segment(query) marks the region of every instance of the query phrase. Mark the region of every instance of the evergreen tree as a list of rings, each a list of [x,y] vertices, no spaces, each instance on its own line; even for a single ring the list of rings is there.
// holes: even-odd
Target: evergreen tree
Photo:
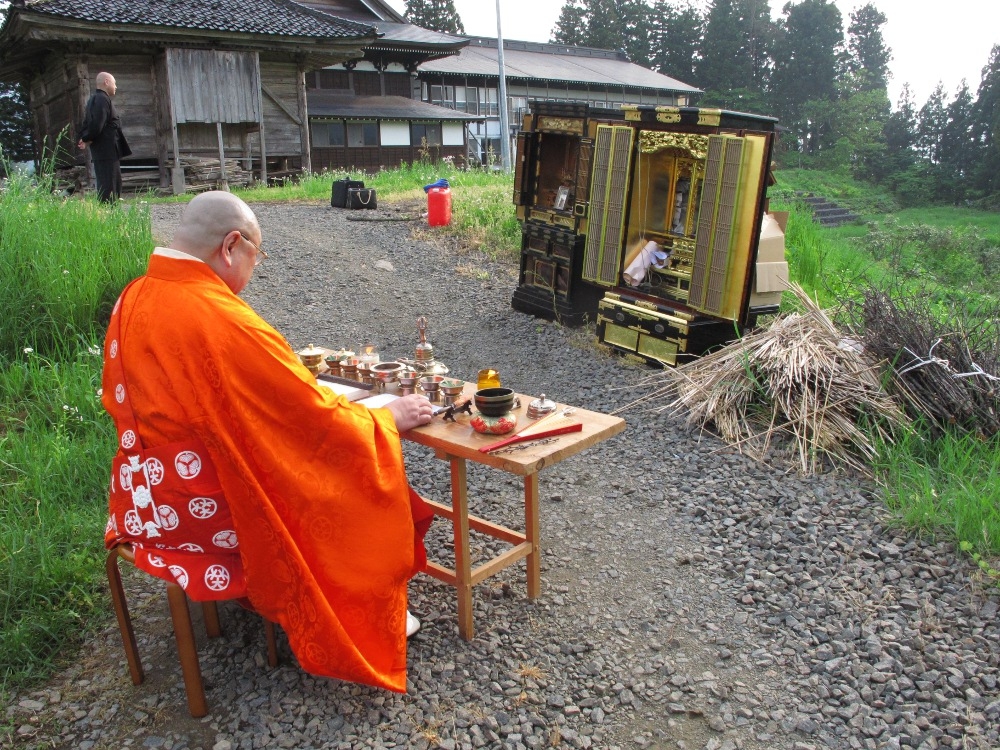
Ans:
[[[560,15],[551,33],[551,42],[572,46],[584,46],[587,33],[586,10],[582,5],[582,0],[567,0],[561,10]]]
[[[36,156],[34,147],[33,124],[31,113],[27,103],[27,94],[22,84],[0,82],[0,154],[6,162],[33,161]],[[7,12],[6,3],[0,3],[0,27],[3,26]],[[0,173],[2,173],[2,164],[0,164]]]
[[[694,70],[704,30],[705,19],[689,1],[677,8],[672,0],[656,0],[650,12],[650,52],[649,61],[652,68],[664,74],[689,84],[696,80]]]
[[[886,157],[887,147],[885,135],[885,126],[891,113],[891,106],[885,89],[859,90],[852,87],[848,80],[841,84],[844,92],[839,101],[834,104],[830,120],[836,144],[832,158],[824,160],[824,165],[828,163],[832,168],[848,167],[855,178],[872,181],[877,180]]]
[[[424,28],[449,34],[464,35],[465,31],[464,26],[452,0],[406,0],[406,6],[405,17],[408,22]]]
[[[0,149],[5,160],[14,162],[23,161],[31,161],[35,159],[32,116],[27,104],[27,98],[22,85],[0,82]],[[0,11],[0,24],[2,24],[2,11]]]
[[[768,110],[766,93],[771,69],[771,52],[774,39],[774,25],[770,19],[768,3],[764,0],[713,0],[709,5],[695,79],[707,91],[702,103],[759,112]]]
[[[786,126],[797,147],[806,153],[817,154],[822,148],[830,146],[835,134],[828,119],[833,110],[830,105],[837,97],[837,62],[843,43],[842,18],[838,8],[827,0],[804,0],[796,5],[788,3],[784,6],[779,39],[775,48],[775,69],[772,77],[773,99],[779,117]]]
[[[950,197],[952,201],[962,200],[966,193],[967,182],[980,157],[980,149],[975,137],[976,132],[974,102],[968,84],[964,80],[951,103],[945,108],[946,120],[940,141],[940,161],[952,178],[953,186]]]
[[[746,82],[741,63],[736,53],[740,46],[741,36],[738,19],[734,9],[734,0],[711,0],[706,17],[705,30],[698,62],[695,69],[695,78],[697,85],[707,91],[711,90],[724,91],[743,87]]]
[[[1000,192],[1000,142],[997,138],[997,134],[1000,130],[1000,45],[994,45],[988,62],[982,71],[982,76],[974,108],[975,128],[975,138],[980,150],[980,155],[973,179],[974,186],[984,195],[995,196]]]
[[[650,23],[650,8],[644,0],[613,0],[613,4],[617,7],[617,12],[621,41],[618,48],[624,50],[629,60],[644,66],[649,66],[651,57],[649,31]]]
[[[857,9],[851,13],[848,34],[846,71],[853,76],[859,90],[886,90],[889,77],[889,63],[892,59],[891,52],[885,43],[881,29],[887,22],[887,17],[870,3]]]
[[[935,164],[939,163],[941,159],[942,138],[947,122],[947,116],[943,83],[939,82],[925,103],[919,111],[916,132],[916,146],[919,154],[928,161]]]
[[[587,18],[585,40],[585,46],[594,47],[604,49],[621,50],[625,48],[624,24],[621,15],[620,3],[615,0],[585,0]]]

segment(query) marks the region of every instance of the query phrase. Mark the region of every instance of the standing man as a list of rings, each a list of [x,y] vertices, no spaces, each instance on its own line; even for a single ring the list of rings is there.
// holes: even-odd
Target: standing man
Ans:
[[[89,143],[94,168],[99,199],[103,202],[112,202],[121,196],[122,185],[120,159],[132,153],[122,132],[120,118],[111,100],[116,94],[116,80],[109,72],[99,72],[96,78],[96,90],[89,99],[86,105],[84,120],[79,134],[78,147],[82,150]]]

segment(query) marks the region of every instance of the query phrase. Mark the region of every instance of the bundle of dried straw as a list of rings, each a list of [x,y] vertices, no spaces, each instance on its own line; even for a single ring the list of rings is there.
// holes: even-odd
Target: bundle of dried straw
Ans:
[[[881,389],[878,364],[867,357],[857,342],[840,334],[825,313],[795,284],[792,288],[804,311],[777,317],[768,329],[752,333],[729,346],[672,370],[655,374],[643,383],[646,395],[624,408],[642,405],[656,410],[686,410],[688,425],[714,429],[725,440],[759,460],[775,455],[773,449],[787,449],[799,471],[808,474],[835,467],[849,467],[870,476],[870,464],[876,453],[871,435],[890,441],[895,431],[907,423],[898,405]]]

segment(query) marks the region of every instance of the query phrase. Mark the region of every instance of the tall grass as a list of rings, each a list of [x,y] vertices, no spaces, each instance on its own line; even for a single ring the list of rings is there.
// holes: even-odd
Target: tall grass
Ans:
[[[151,244],[148,210],[138,203],[107,207],[92,201],[62,200],[52,195],[49,182],[15,175],[0,195],[0,500],[0,696],[39,678],[55,662],[72,654],[96,612],[106,612],[106,603],[95,600],[100,587],[108,470],[115,443],[114,430],[98,399],[101,371],[100,345],[111,305],[123,286],[143,269]]]
[[[92,201],[59,200],[25,176],[13,176],[3,194],[0,215],[0,321],[0,354],[10,358],[26,346],[45,354],[77,335],[90,335],[101,321],[106,321],[123,280],[141,274],[151,241],[148,207],[140,203],[120,203],[112,208]],[[141,256],[123,251],[123,247],[145,248]]]
[[[939,437],[932,437],[930,431],[918,428],[894,445],[882,445],[876,470],[883,488],[886,503],[903,525],[927,534],[943,534],[949,538],[968,543],[969,547],[984,556],[1000,555],[1000,437],[981,441],[953,431]]]

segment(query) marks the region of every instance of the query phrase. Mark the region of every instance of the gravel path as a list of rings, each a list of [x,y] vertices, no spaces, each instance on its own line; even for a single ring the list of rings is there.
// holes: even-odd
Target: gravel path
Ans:
[[[200,721],[188,717],[162,589],[140,575],[127,579],[148,680],[136,689],[129,681],[116,627],[110,619],[81,658],[40,691],[14,698],[0,746],[91,749],[231,750],[257,748],[673,748],[696,750],[847,748],[1000,748],[998,593],[982,586],[973,567],[948,544],[916,539],[888,526],[873,489],[841,475],[804,478],[752,462],[712,438],[689,433],[674,415],[628,412],[626,433],[542,473],[543,596],[527,601],[523,565],[517,565],[474,589],[475,640],[466,643],[457,636],[455,597],[447,586],[422,574],[411,583],[411,608],[425,624],[410,645],[407,696],[312,677],[299,670],[281,636],[282,666],[266,668],[260,620],[234,607],[223,607],[225,636],[201,647],[211,715]],[[345,346],[373,338],[388,356],[413,356],[416,316],[429,316],[428,340],[455,375],[468,379],[482,366],[498,366],[505,383],[525,392],[608,412],[629,402],[645,370],[603,354],[588,331],[567,330],[513,311],[508,304],[516,280],[512,269],[439,244],[415,222],[347,221],[348,213],[317,205],[256,205],[269,258],[244,295],[293,345]],[[518,478],[470,465],[472,512],[520,529],[521,485]],[[432,498],[448,498],[447,466],[417,446],[405,446],[413,485]],[[428,548],[444,562],[452,555],[449,527],[439,518],[428,536]],[[153,208],[155,234],[168,239],[180,208],[162,204]],[[473,558],[497,551],[493,542],[474,535]],[[395,218],[390,206],[376,215]]]

